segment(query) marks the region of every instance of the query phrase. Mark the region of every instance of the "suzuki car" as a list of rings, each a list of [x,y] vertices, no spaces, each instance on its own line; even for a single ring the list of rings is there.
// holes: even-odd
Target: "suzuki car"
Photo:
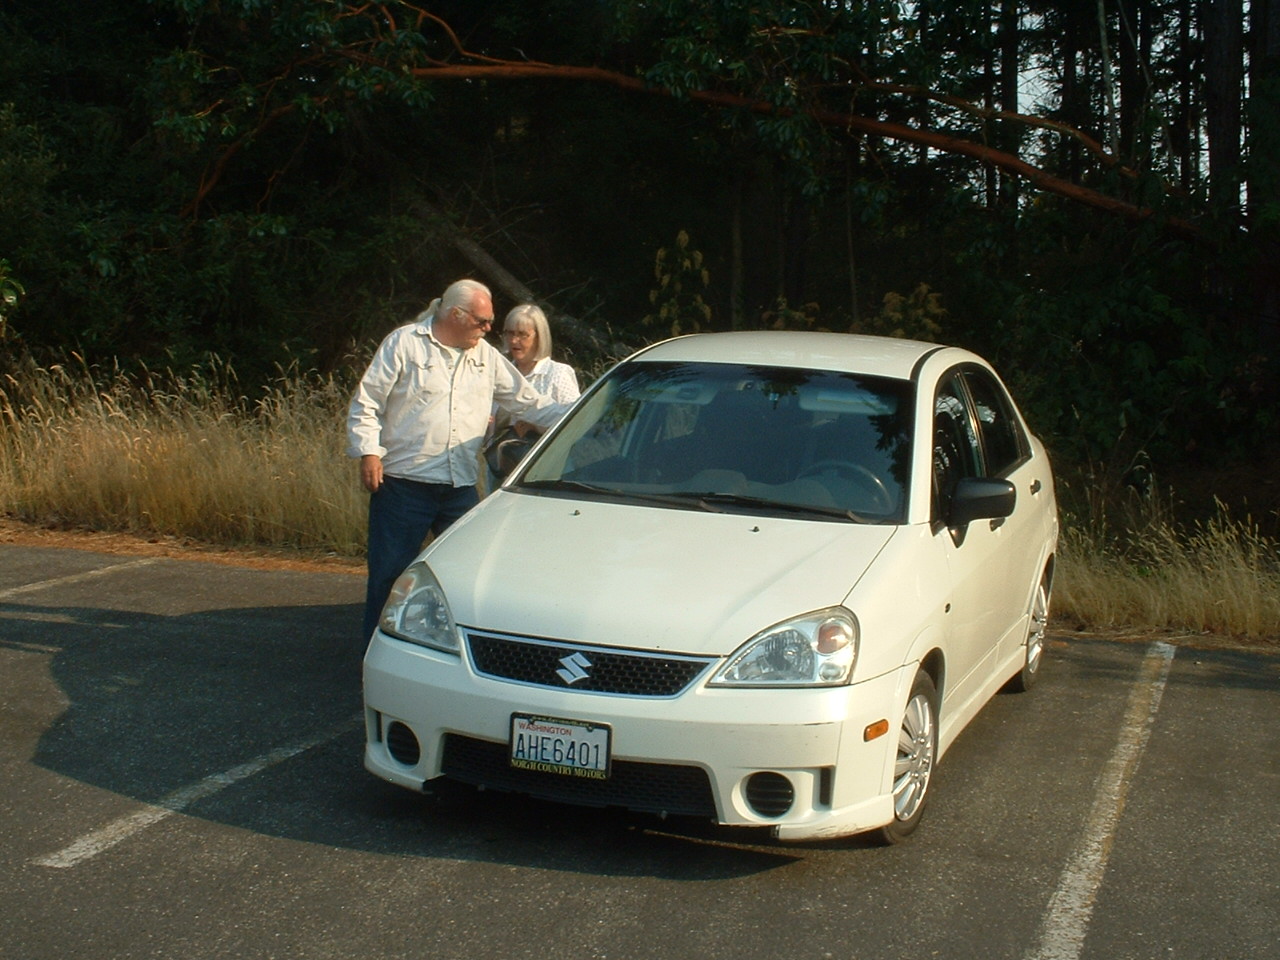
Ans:
[[[873,832],[886,843],[904,839],[920,822],[936,765],[966,724],[999,689],[1031,686],[1043,656],[1059,526],[1050,462],[991,366],[966,350],[906,340],[825,333],[747,332],[687,336],[644,348],[603,375],[494,493],[431,544],[397,581],[364,657],[365,767],[390,782],[421,791],[440,778],[572,804],[707,818],[720,824],[763,827],[785,841]]]

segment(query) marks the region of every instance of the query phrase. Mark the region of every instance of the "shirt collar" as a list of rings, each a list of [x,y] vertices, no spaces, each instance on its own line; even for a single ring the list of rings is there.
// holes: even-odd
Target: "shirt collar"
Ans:
[[[482,349],[486,342],[483,338],[470,348],[451,347],[444,344],[434,334],[433,326],[435,317],[433,315],[420,321],[415,328],[416,333],[426,336],[440,349],[456,353],[472,365],[484,368],[486,352]]]

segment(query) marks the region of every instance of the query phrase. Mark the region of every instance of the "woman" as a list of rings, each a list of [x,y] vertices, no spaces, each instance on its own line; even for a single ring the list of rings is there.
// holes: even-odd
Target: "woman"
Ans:
[[[577,399],[580,391],[575,372],[569,365],[551,359],[552,340],[548,322],[542,309],[534,304],[522,304],[511,309],[504,320],[503,337],[504,351],[513,364],[535,389],[557,403],[568,403]],[[486,446],[488,490],[494,490],[520,459],[510,455],[511,447],[506,456],[499,455],[499,447],[513,436],[531,441],[540,435],[524,422],[509,424],[500,419],[495,422],[493,438]],[[517,448],[522,455],[527,443]]]
[[[537,390],[556,402],[571,402],[577,399],[580,393],[575,371],[567,364],[550,359],[552,347],[550,330],[545,314],[536,304],[522,304],[512,309],[505,318],[503,331],[504,351],[515,366]]]

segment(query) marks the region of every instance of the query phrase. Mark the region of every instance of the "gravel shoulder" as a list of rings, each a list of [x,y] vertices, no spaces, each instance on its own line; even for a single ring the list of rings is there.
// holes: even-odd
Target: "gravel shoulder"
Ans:
[[[0,516],[0,544],[77,549],[115,555],[152,556],[217,563],[248,568],[326,572],[346,572],[362,576],[365,572],[364,559],[278,548],[251,547],[231,548],[211,545],[185,538],[153,535],[149,536],[74,528],[64,528],[32,524]]]

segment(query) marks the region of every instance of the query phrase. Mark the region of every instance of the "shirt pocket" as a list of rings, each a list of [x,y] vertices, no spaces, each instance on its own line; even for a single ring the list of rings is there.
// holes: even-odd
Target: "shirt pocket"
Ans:
[[[411,398],[429,400],[447,392],[449,383],[446,365],[439,359],[426,359],[422,360],[410,360],[407,366],[407,392]]]

